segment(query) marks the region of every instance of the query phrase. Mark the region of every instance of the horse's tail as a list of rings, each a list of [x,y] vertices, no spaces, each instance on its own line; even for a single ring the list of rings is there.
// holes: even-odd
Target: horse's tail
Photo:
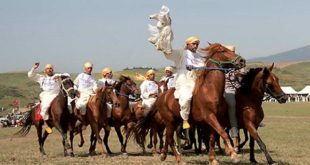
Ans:
[[[22,128],[12,136],[16,137],[17,136],[22,137],[26,136],[29,132],[33,123],[32,117],[32,113],[34,113],[35,109],[34,107],[33,109],[32,109],[28,112],[27,113],[24,118],[25,120],[25,121]]]
[[[151,109],[150,111],[143,119],[139,120],[135,126],[135,138],[137,143],[141,145],[142,144],[144,144],[145,140],[145,138],[151,126],[152,119],[153,119],[155,115],[158,110],[157,109],[155,104]]]

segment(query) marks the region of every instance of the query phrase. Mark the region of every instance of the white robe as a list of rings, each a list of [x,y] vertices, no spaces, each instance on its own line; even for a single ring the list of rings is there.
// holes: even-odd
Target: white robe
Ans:
[[[152,107],[155,102],[157,98],[155,97],[150,97],[151,94],[158,94],[158,86],[155,81],[148,80],[144,80],[140,86],[141,95],[142,101],[142,106],[148,110]]]
[[[95,92],[97,88],[97,83],[94,77],[85,73],[80,73],[74,81],[74,83],[77,89],[80,93],[80,97],[76,100],[76,108],[80,110],[82,115],[85,115],[86,113],[86,107],[90,96],[95,94]]]
[[[32,68],[28,73],[28,77],[33,80],[39,83],[43,91],[40,93],[41,109],[40,115],[42,116],[43,120],[48,120],[49,118],[49,116],[47,112],[49,108],[51,103],[58,94],[59,94],[60,90],[61,82],[60,83],[59,79],[54,79],[55,76],[61,76],[61,74],[54,74],[53,76],[43,75],[36,73],[36,69]]]

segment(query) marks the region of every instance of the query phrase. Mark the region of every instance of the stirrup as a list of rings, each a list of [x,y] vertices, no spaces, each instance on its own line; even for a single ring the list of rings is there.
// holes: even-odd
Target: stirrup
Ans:
[[[51,134],[53,131],[49,126],[45,125],[43,125],[43,129],[49,134]]]
[[[188,121],[183,121],[183,127],[182,125],[183,129],[189,129],[190,127],[190,123],[189,125]]]

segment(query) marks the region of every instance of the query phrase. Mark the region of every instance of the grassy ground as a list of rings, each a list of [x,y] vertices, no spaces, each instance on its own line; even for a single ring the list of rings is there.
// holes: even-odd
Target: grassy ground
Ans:
[[[76,156],[72,158],[63,157],[63,151],[60,134],[56,131],[48,137],[45,146],[45,150],[49,157],[41,157],[39,153],[35,128],[33,127],[28,135],[23,138],[18,138],[10,139],[11,135],[21,128],[0,128],[0,164],[57,164],[61,165],[72,164],[83,164],[81,165],[93,164],[175,164],[175,160],[172,155],[168,155],[167,160],[161,163],[158,155],[153,156],[149,153],[143,156],[141,149],[131,139],[127,148],[129,155],[125,156],[120,153],[120,146],[113,128],[110,139],[110,145],[111,149],[114,154],[106,158],[99,155],[91,157],[87,156],[88,148],[88,136],[90,132],[88,127],[84,135],[86,142],[84,146],[80,149],[77,145],[79,137],[76,137],[74,143],[74,151]],[[260,128],[259,132],[274,160],[281,164],[289,164],[304,165],[309,164],[310,160],[309,153],[310,155],[310,103],[289,103],[281,105],[276,103],[264,103],[265,117],[264,121],[265,127]],[[193,151],[187,151],[183,153],[183,160],[189,164],[206,164],[208,159],[207,154],[199,155],[195,155]],[[247,144],[241,155],[241,164],[249,164],[249,149]],[[256,158],[259,164],[266,164],[265,157],[256,144]],[[230,164],[229,156],[217,154],[217,158],[221,164]]]

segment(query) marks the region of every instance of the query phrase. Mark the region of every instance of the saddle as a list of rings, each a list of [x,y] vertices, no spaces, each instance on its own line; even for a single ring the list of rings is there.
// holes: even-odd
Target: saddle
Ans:
[[[42,120],[43,120],[43,118],[40,113],[41,111],[41,107],[40,103],[37,103],[34,108],[35,110],[35,121],[39,121],[38,122]]]

